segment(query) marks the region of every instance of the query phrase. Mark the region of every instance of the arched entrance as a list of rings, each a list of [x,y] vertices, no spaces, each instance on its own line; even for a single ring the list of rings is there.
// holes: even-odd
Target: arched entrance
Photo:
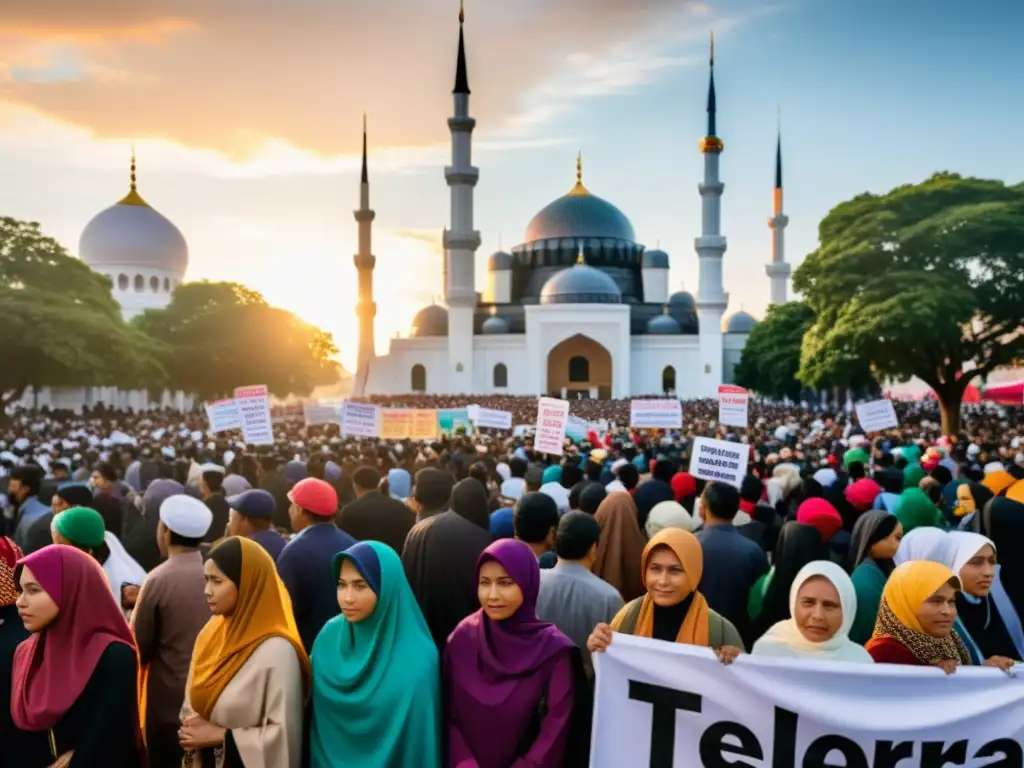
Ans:
[[[580,333],[561,342],[549,352],[547,364],[547,392],[550,396],[571,399],[579,397],[593,397],[610,400],[612,391],[612,358],[608,350],[596,341]]]

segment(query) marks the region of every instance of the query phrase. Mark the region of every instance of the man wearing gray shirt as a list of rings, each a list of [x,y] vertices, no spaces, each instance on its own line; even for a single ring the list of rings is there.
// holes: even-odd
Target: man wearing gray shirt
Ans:
[[[579,647],[588,676],[593,677],[592,662],[587,647],[587,641],[595,626],[600,623],[609,623],[623,606],[623,599],[615,588],[592,573],[591,568],[595,560],[601,528],[591,515],[577,510],[566,514],[560,519],[556,533],[555,548],[558,559],[554,568],[542,570],[536,613],[541,620],[551,622]]]

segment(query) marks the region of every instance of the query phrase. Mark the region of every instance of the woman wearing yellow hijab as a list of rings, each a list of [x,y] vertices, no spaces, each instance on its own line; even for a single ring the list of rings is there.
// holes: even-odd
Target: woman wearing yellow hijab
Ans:
[[[724,663],[729,663],[744,650],[743,642],[734,626],[721,615],[710,609],[704,596],[697,590],[703,571],[703,553],[700,543],[692,533],[675,528],[665,528],[650,539],[643,551],[641,564],[643,583],[646,594],[627,603],[614,618],[611,624],[598,624],[588,641],[590,653],[606,651],[615,632],[666,641],[709,647],[715,650]]]
[[[956,595],[960,588],[960,581],[947,566],[928,560],[910,560],[893,570],[885,586],[873,635],[865,647],[877,663],[885,663],[924,666],[937,665],[949,674],[959,665],[971,664],[967,648],[953,629],[957,616]]]
[[[247,538],[231,537],[215,545],[205,566],[207,602],[213,615],[197,638],[188,679],[179,740],[186,753],[184,765],[199,768],[209,766],[220,768],[299,768],[302,758],[303,710],[310,677],[309,661],[297,630],[288,593],[277,574],[273,560],[260,545]]]

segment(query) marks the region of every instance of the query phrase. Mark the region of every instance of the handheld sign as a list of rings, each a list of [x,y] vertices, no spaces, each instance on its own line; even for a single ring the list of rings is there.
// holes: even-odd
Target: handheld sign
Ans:
[[[696,477],[704,480],[722,482],[739,488],[746,473],[749,456],[749,445],[702,437],[697,437],[694,442],[690,463],[690,472]]]
[[[270,400],[268,387],[262,385],[237,388],[234,392],[234,398],[239,410],[244,441],[249,444],[262,445],[273,444],[274,440],[270,407]]]
[[[747,427],[749,423],[749,392],[744,388],[732,385],[720,385],[718,389],[719,413],[718,420],[721,424],[739,427]]]
[[[899,424],[892,401],[887,399],[884,399],[855,405],[858,422],[865,432],[875,432],[898,427]]]
[[[534,440],[535,451],[557,455],[562,455],[569,413],[569,405],[568,401],[552,398],[543,397],[538,400],[538,412],[536,432]]]
[[[632,400],[630,404],[630,426],[634,428],[649,429],[680,429],[682,425],[682,410],[680,401],[673,399],[651,399],[649,400]]]

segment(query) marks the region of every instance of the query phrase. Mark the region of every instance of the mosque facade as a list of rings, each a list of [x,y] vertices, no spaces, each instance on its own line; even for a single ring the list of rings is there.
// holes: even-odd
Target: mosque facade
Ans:
[[[480,170],[470,162],[474,120],[471,114],[463,16],[461,12],[452,116],[449,120],[453,156],[444,173],[451,195],[450,225],[444,229],[444,303],[424,307],[415,317],[409,336],[391,339],[387,354],[377,356],[374,352],[371,236],[365,129],[360,211],[356,211],[360,250],[355,259],[360,289],[359,308],[360,340],[355,391],[359,394],[499,394],[567,397],[618,398],[666,393],[685,399],[716,397],[719,385],[729,383],[756,319],[741,311],[725,317],[729,294],[724,291],[722,265],[728,242],[721,231],[721,200],[724,189],[718,167],[725,143],[717,136],[713,41],[711,46],[707,134],[699,144],[704,160],[704,176],[698,187],[702,208],[702,229],[694,244],[699,264],[698,293],[669,292],[669,255],[639,243],[629,218],[611,203],[591,192],[584,184],[582,158],[577,159],[576,183],[568,193],[543,207],[527,225],[523,243],[490,256],[485,291],[476,290],[475,262],[481,238],[473,223],[473,197]],[[777,147],[771,260],[767,266],[773,304],[785,302],[790,269],[784,258],[784,230],[789,221],[782,212],[781,141]]]

